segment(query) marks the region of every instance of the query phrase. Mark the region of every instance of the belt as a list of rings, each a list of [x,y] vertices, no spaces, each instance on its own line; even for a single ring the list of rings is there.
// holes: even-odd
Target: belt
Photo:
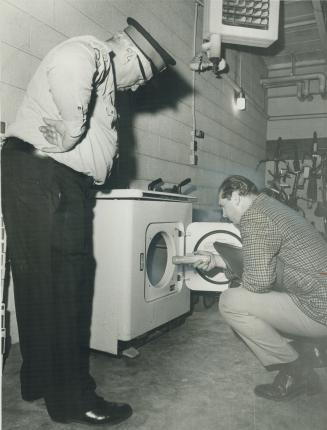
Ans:
[[[16,137],[12,136],[6,138],[2,150],[10,151],[11,150],[28,153],[39,158],[45,158],[49,160],[59,167],[58,168],[62,169],[76,176],[83,178],[85,180],[90,182],[90,185],[93,185],[94,181],[93,177],[87,175],[81,172],[77,171],[70,167],[57,161],[40,150],[36,148],[31,144]]]

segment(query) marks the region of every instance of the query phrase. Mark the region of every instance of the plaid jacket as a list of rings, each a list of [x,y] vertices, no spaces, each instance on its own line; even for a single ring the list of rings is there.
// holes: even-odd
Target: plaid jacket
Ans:
[[[287,292],[296,304],[307,316],[320,323],[327,325],[327,244],[320,233],[302,216],[287,206],[264,194],[259,194],[250,207],[243,215],[240,222],[240,229],[243,245],[243,256],[244,270],[242,278],[242,286],[255,293],[264,293],[277,286]]]

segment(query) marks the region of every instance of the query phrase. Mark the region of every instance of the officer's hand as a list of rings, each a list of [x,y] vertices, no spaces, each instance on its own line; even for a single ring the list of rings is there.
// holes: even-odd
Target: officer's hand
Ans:
[[[64,121],[60,120],[56,120],[48,118],[43,118],[43,120],[46,125],[38,127],[41,133],[42,133],[44,138],[52,145],[50,146],[46,146],[40,149],[45,152],[50,152],[54,153],[59,152],[64,152],[69,150],[74,146],[75,142],[69,139],[66,139],[67,132],[66,127]]]

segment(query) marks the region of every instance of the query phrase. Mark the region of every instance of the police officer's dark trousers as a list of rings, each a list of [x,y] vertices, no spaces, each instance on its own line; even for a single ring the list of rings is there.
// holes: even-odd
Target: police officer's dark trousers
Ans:
[[[91,406],[95,388],[95,384],[89,373],[89,343],[94,271],[94,260],[92,254],[92,219],[91,178],[58,163],[49,157],[42,157],[27,143],[15,138],[7,138],[2,151],[2,208],[7,236],[14,286],[15,303],[21,352],[23,361],[21,369],[21,384],[22,396],[26,401],[44,397],[50,417],[62,419],[75,413],[86,405]]]

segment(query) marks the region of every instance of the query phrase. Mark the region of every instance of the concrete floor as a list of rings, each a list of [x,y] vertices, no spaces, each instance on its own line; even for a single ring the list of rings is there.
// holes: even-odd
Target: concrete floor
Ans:
[[[257,384],[271,381],[275,373],[268,373],[256,360],[246,347],[231,331],[221,319],[215,303],[210,309],[202,310],[198,307],[185,323],[139,348],[140,355],[134,359],[123,357],[118,359],[104,354],[92,353],[92,372],[98,383],[98,392],[109,400],[129,402],[133,406],[134,414],[129,420],[114,427],[120,430],[269,430],[327,430],[327,368],[318,370],[324,390],[322,394],[310,397],[304,395],[285,403],[277,403],[255,397],[252,388]],[[21,360],[18,346],[16,344],[11,350],[3,375],[3,430],[38,430],[81,429],[87,427],[80,424],[63,425],[52,422],[46,412],[42,400],[31,403],[25,402],[20,398],[19,369]]]

